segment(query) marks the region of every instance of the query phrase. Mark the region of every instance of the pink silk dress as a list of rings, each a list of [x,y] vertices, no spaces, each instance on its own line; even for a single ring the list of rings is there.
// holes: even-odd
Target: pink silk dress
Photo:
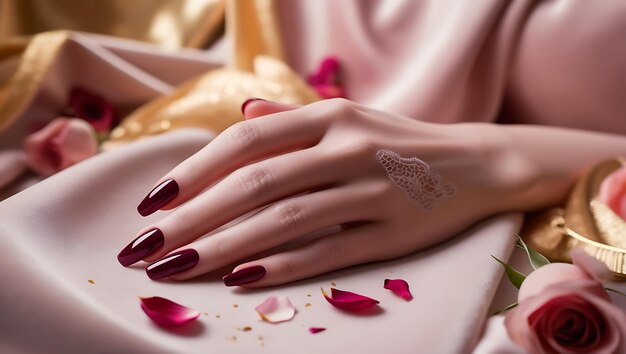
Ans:
[[[0,203],[0,352],[197,353],[310,353],[333,352],[459,353],[472,351],[480,339],[482,328],[502,272],[489,255],[508,260],[513,247],[513,236],[521,225],[521,214],[506,214],[484,221],[442,245],[393,261],[361,266],[278,287],[245,292],[224,287],[219,278],[230,268],[189,282],[149,281],[140,265],[123,269],[114,258],[136,231],[163,216],[163,212],[144,219],[134,209],[156,179],[211,140],[212,132],[187,130],[157,136],[97,156],[53,176]],[[479,0],[307,1],[280,0],[279,9],[289,64],[304,75],[312,72],[324,56],[336,55],[343,63],[347,93],[353,100],[382,110],[440,123],[473,122],[529,123],[626,133],[626,46],[626,2],[616,0],[596,1],[572,0],[534,1]],[[1,135],[0,148],[16,146],[25,134],[27,123],[39,114],[57,109],[65,100],[67,90],[74,85],[92,87],[96,78],[108,88],[104,95],[117,106],[133,106],[171,90],[182,81],[225,62],[221,51],[172,53],[118,39],[76,34],[66,52],[73,60],[57,63],[56,74],[46,77],[38,95],[16,125]],[[198,323],[179,331],[166,331],[152,324],[139,307],[137,296],[162,296],[202,312]],[[329,287],[332,281],[341,289],[362,293],[380,300],[382,311],[371,315],[355,316],[335,310],[320,296],[319,287]],[[261,322],[253,309],[270,295],[288,295],[299,311],[293,321],[277,325]],[[408,303],[381,287],[385,278],[407,279],[416,298]],[[326,327],[328,331],[312,336],[307,327]],[[251,325],[250,333],[236,330]]]

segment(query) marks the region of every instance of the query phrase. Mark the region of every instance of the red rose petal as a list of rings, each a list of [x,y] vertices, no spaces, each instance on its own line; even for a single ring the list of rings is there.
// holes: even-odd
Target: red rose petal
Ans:
[[[310,333],[315,334],[326,330],[326,328],[320,327],[311,327],[308,329]]]
[[[370,307],[379,303],[377,300],[358,294],[346,291],[343,291],[335,288],[331,288],[331,296],[330,298],[322,287],[321,291],[327,301],[332,305],[340,309],[348,311],[359,311]]]
[[[150,297],[148,298],[140,298],[141,302],[141,307],[149,318],[159,325],[167,327],[179,326],[194,320],[200,316],[200,312],[191,309],[161,297]]]
[[[413,299],[412,293],[411,295],[409,288],[409,284],[405,280],[401,279],[384,279],[384,288],[393,291],[397,295],[408,301]]]

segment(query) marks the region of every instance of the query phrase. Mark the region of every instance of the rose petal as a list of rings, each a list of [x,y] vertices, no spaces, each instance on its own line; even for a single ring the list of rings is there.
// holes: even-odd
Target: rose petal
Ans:
[[[585,271],[575,265],[564,263],[551,263],[540,268],[530,273],[522,284],[518,293],[518,302],[521,303],[528,298],[541,293],[546,289],[556,284],[572,282],[573,283],[588,280],[597,284],[600,290],[603,290],[602,285],[589,276]]]
[[[409,284],[405,280],[401,279],[384,279],[384,288],[393,291],[397,295],[408,301],[413,299],[412,293],[411,295],[409,288]]]
[[[167,327],[179,326],[194,320],[200,316],[200,312],[191,309],[161,297],[150,297],[148,298],[140,298],[141,302],[141,307],[149,318],[159,325]]]
[[[255,309],[263,320],[272,323],[278,323],[288,321],[292,319],[295,316],[296,310],[287,296],[269,296],[262,304],[258,305]]]
[[[326,328],[320,327],[310,327],[309,330],[310,333],[315,334],[326,330]]]
[[[604,178],[599,188],[598,196],[598,200],[604,203],[608,206],[618,215],[626,220],[626,166],[621,167]]]
[[[377,300],[358,294],[346,291],[343,291],[335,288],[331,288],[331,296],[330,298],[323,288],[321,290],[323,295],[328,302],[332,305],[340,309],[348,311],[359,311],[370,307],[379,303]]]
[[[591,277],[603,283],[612,279],[612,274],[607,265],[602,262],[594,257],[590,255],[581,249],[575,249],[571,251],[571,256],[573,264],[578,267],[586,273]]]
[[[307,81],[318,93],[323,98],[331,98],[346,97],[346,93],[344,88],[340,81],[339,70],[340,72],[340,64],[338,59],[334,57],[326,57],[321,63],[317,72],[308,76]]]

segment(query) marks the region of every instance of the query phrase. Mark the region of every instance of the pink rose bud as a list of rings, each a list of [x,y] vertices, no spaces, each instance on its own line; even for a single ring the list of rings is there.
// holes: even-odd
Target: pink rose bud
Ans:
[[[571,253],[575,264],[554,263],[541,267],[530,274],[523,283],[518,294],[519,305],[506,315],[505,324],[509,337],[522,348],[531,353],[623,353],[626,348],[626,314],[618,307],[611,303],[608,295],[601,281],[606,278],[606,266],[592,257],[579,250]]]
[[[24,147],[26,154],[26,160],[31,169],[45,176],[51,175],[96,154],[98,147],[94,130],[90,124],[84,121],[79,119],[57,118],[42,129],[28,136],[25,141]]]
[[[608,206],[618,215],[626,220],[626,166],[623,166],[606,177],[601,184],[598,197],[599,200]]]

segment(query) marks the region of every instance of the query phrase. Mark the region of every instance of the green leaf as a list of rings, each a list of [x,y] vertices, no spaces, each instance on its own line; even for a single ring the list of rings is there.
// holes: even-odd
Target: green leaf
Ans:
[[[535,270],[545,265],[550,264],[549,260],[538,252],[530,247],[527,246],[519,235],[516,235],[517,239],[517,246],[525,250],[531,265]]]
[[[526,276],[515,269],[508,264],[500,260],[496,257],[492,255],[493,258],[503,266],[506,274],[509,280],[512,284],[514,286],[519,289],[524,280],[525,280]]]
[[[494,316],[512,309],[519,305],[518,304],[517,302],[512,304],[511,304],[502,309],[499,310],[493,313],[492,316]]]
[[[615,289],[610,288],[606,287],[605,290],[619,294],[623,296],[626,296],[626,294],[623,293]]]

